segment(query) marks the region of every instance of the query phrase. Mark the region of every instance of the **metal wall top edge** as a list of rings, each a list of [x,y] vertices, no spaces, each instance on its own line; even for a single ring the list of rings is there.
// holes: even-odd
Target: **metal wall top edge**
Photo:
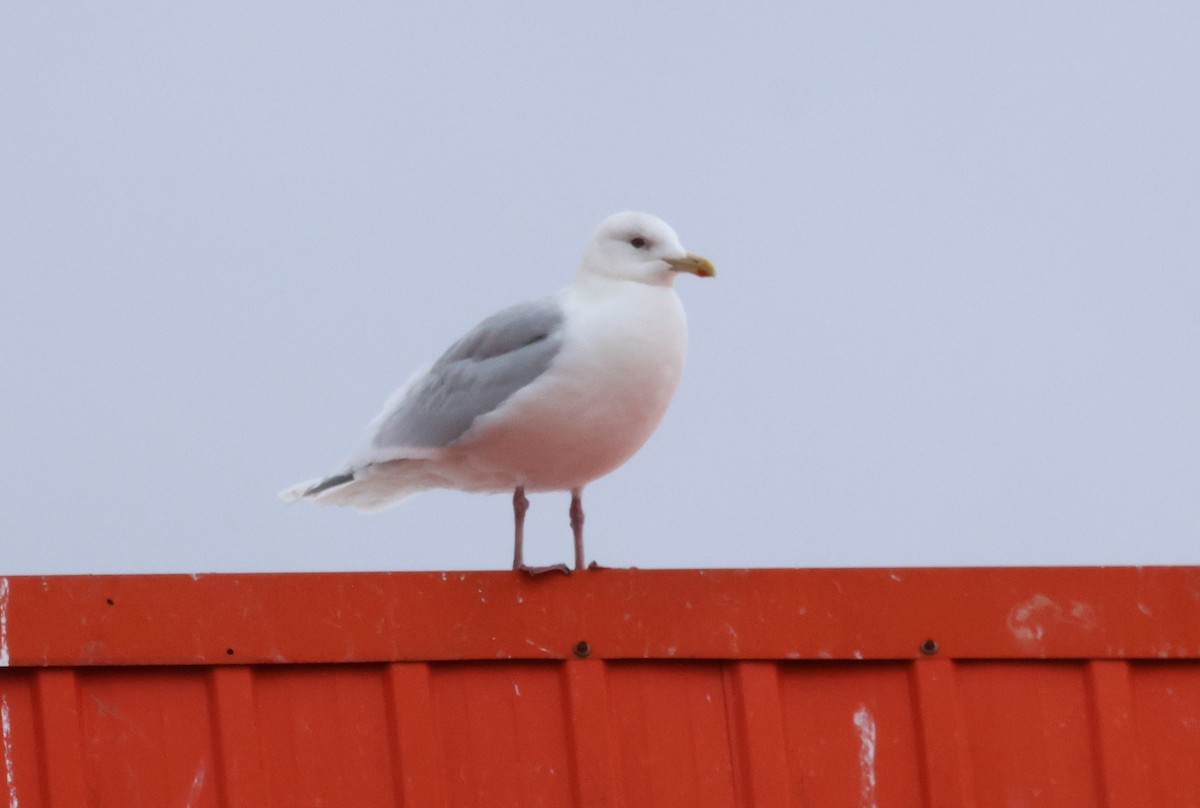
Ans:
[[[533,578],[510,572],[430,572],[0,577],[0,663],[16,667],[56,666],[431,661],[471,659],[562,659],[584,654],[598,659],[763,659],[896,660],[931,656],[954,659],[1200,659],[1200,567],[1034,567],[998,568],[670,570],[603,569]]]

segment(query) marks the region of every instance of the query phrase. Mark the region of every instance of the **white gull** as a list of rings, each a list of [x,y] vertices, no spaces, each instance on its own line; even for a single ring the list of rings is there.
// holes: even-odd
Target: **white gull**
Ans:
[[[584,568],[582,491],[585,485],[619,467],[641,447],[661,421],[681,378],[688,337],[683,309],[672,285],[681,272],[709,278],[715,274],[710,260],[685,251],[672,227],[648,213],[622,212],[603,221],[586,247],[574,282],[553,297],[510,307],[487,319],[453,345],[432,366],[420,370],[392,396],[370,426],[360,448],[333,474],[296,485],[279,495],[288,502],[307,497],[320,504],[344,505],[367,511],[381,510],[422,489],[445,488],[484,492],[514,491],[514,569],[536,572],[567,567],[529,568],[522,553],[526,492],[571,490],[570,518],[574,536],[576,569]]]

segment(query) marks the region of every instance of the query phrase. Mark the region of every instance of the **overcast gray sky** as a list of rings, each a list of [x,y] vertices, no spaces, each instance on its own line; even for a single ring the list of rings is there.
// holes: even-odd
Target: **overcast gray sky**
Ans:
[[[629,207],[659,214],[720,271],[715,281],[679,281],[692,332],[689,367],[666,422],[636,458],[586,491],[589,555],[608,565],[658,566],[1200,563],[1200,5],[1194,2],[941,4],[839,2],[771,5],[276,3],[5,4],[0,25],[0,573],[504,568],[512,559],[509,498],[435,491],[374,516],[279,502],[278,489],[336,469],[391,390],[499,306],[548,294],[571,280],[583,244],[603,216]],[[532,564],[570,559],[567,495],[533,496],[527,555]]]

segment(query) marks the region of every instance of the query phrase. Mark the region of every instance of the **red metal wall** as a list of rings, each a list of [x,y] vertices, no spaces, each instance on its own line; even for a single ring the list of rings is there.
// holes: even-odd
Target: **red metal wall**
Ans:
[[[606,570],[536,579],[505,573],[0,578],[0,738],[0,806],[247,806],[623,806],[822,806],[1127,807],[1200,805],[1200,571],[1194,568],[649,571]]]

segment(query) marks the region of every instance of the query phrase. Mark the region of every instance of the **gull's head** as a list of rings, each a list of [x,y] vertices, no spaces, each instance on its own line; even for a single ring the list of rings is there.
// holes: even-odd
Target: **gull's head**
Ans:
[[[680,273],[688,273],[703,277],[712,277],[715,273],[712,263],[704,257],[689,253],[682,246],[674,230],[662,220],[650,214],[638,212],[621,212],[608,217],[599,226],[585,249],[581,265],[581,273],[623,280],[629,280],[655,285],[671,285]]]

